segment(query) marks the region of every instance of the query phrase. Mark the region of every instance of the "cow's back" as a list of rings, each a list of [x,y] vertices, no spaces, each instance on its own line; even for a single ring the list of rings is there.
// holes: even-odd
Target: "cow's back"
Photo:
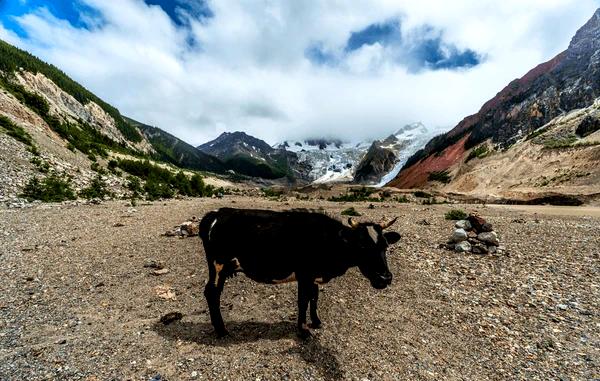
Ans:
[[[344,227],[340,222],[320,213],[304,211],[289,211],[279,212],[264,210],[257,210],[222,208],[205,216],[201,222],[201,235],[209,262],[214,259],[219,263],[228,263],[235,262],[247,276],[258,281],[266,282],[286,278],[291,273],[314,271],[326,256],[336,255],[335,244],[337,232]]]

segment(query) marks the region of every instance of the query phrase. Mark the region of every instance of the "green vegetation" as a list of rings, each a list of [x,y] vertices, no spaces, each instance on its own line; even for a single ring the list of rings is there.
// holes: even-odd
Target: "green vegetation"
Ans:
[[[361,214],[357,211],[356,211],[354,207],[351,207],[346,209],[341,212],[341,215],[350,216],[361,216]]]
[[[70,179],[60,177],[56,174],[52,174],[41,181],[36,177],[32,177],[27,184],[24,189],[21,197],[25,198],[30,201],[39,200],[46,202],[58,202],[75,199],[75,194],[70,183]]]
[[[172,198],[176,192],[181,195],[206,197],[215,194],[225,194],[224,189],[220,188],[216,190],[211,186],[205,184],[201,176],[196,173],[190,178],[181,171],[175,174],[168,169],[152,164],[147,160],[142,161],[122,159],[117,161],[118,167],[133,176],[128,176],[128,188],[136,195],[144,191],[148,200],[155,200],[159,198]],[[144,180],[145,183],[142,188],[140,179]]]
[[[434,196],[426,192],[422,191],[416,191],[412,194],[416,197],[419,198],[431,198]]]
[[[50,164],[46,161],[36,156],[37,157],[33,157],[30,161],[33,165],[35,165],[38,170],[42,173],[48,173],[50,169]]]
[[[89,186],[83,189],[79,192],[79,196],[88,199],[96,199],[94,198],[102,199],[106,196],[113,196],[113,193],[109,191],[107,185],[104,181],[100,175],[97,175],[92,181]]]
[[[70,78],[63,72],[54,66],[49,64],[45,63],[32,55],[5,42],[0,40],[0,70],[5,75],[9,75],[21,69],[34,73],[41,73],[51,80],[64,91],[72,96],[82,104],[84,105],[90,102],[94,102],[99,105],[102,109],[114,119],[117,127],[123,134],[125,138],[133,142],[139,142],[143,139],[136,129],[125,121],[117,109],[104,102],[82,86]]]
[[[95,161],[95,156],[108,157],[108,149],[119,152],[123,152],[138,156],[140,152],[134,152],[122,144],[114,141],[101,133],[87,123],[80,121],[78,123],[62,122],[56,117],[49,114],[50,107],[44,98],[34,93],[28,91],[21,85],[4,77],[0,76],[0,86],[6,89],[24,104],[37,114],[60,136],[68,142],[68,148],[71,150],[77,149],[88,156],[90,160]]]
[[[454,209],[449,211],[445,214],[445,219],[448,220],[461,220],[466,219],[468,215],[465,211],[458,209]]]
[[[13,138],[29,147],[29,150],[33,153],[37,155],[38,154],[38,150],[30,134],[26,132],[23,128],[15,124],[8,118],[0,114],[0,131],[2,131]]]
[[[448,183],[452,180],[447,170],[442,170],[444,171],[433,171],[429,173],[428,177],[428,181],[435,181],[443,183]]]
[[[360,202],[364,201],[379,202],[383,200],[379,198],[371,197],[371,195],[376,190],[364,187],[360,188],[356,188],[350,189],[344,194],[337,196],[333,196],[328,199],[329,201],[338,202]]]
[[[526,140],[530,140],[537,137],[542,135],[543,134],[548,131],[548,127],[544,127],[536,130],[529,134],[526,138]]]
[[[408,203],[411,201],[406,197],[408,196],[403,195],[402,196],[398,196],[393,198],[393,202],[394,201],[401,203]]]
[[[552,137],[547,139],[543,141],[544,149],[556,149],[567,148],[572,147],[577,140],[577,136],[573,134],[568,135],[563,137]]]
[[[484,144],[477,147],[472,150],[471,151],[467,157],[465,162],[469,162],[471,160],[476,158],[481,159],[485,157],[490,153],[489,148],[487,144]]]
[[[283,193],[283,191],[282,190],[278,190],[271,188],[262,188],[261,190],[264,196],[267,197],[272,198],[276,198],[280,197]]]

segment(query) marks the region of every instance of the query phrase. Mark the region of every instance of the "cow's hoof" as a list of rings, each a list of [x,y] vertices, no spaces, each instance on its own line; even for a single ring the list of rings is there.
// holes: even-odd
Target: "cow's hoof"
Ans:
[[[226,337],[230,335],[228,331],[225,329],[217,331],[216,332],[217,338],[222,338]]]
[[[302,328],[297,331],[297,336],[301,339],[305,340],[311,337],[312,335],[310,331],[310,330]]]
[[[321,321],[317,321],[315,322],[311,322],[308,326],[313,329],[318,329],[322,328],[322,324]]]

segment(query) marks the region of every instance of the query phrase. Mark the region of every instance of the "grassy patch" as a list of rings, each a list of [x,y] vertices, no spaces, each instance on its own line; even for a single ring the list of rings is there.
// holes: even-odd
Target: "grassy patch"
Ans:
[[[37,177],[31,178],[23,190],[21,197],[25,198],[30,201],[36,200],[40,200],[44,202],[59,202],[67,200],[72,200],[76,198],[69,179],[60,177],[57,175],[53,174],[40,181]]]
[[[351,207],[346,209],[341,212],[341,215],[348,216],[361,216],[361,214],[357,211],[356,211],[354,207]]]
[[[468,215],[465,211],[458,209],[454,209],[445,213],[445,219],[448,220],[461,220],[466,219]]]

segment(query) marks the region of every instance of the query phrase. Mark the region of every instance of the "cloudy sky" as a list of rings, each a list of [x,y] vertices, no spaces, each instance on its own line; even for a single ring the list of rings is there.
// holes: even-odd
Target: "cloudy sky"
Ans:
[[[0,0],[0,38],[28,51],[53,64],[132,118],[164,129],[196,145],[227,131],[242,130],[271,142],[306,137],[339,137],[349,140],[383,137],[409,122],[420,121],[431,127],[448,129],[480,107],[510,81],[564,50],[577,29],[585,23],[600,4],[600,0],[375,0],[355,1],[333,0],[290,0]]]

